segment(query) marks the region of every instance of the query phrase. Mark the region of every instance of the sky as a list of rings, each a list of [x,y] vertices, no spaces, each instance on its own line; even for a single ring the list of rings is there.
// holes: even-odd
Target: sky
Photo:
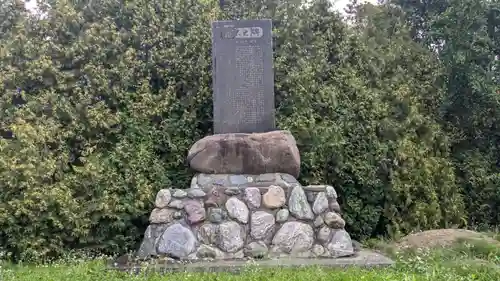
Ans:
[[[33,0],[29,1],[31,0],[25,0],[25,5],[28,10],[33,10],[36,6],[36,2]]]
[[[331,0],[335,3],[334,4],[335,9],[343,13],[343,11],[346,6],[350,1],[351,0]],[[34,10],[36,6],[36,1],[34,0],[25,0],[26,6],[29,10]],[[376,0],[366,0],[362,2],[365,2],[376,3]]]
[[[347,4],[349,4],[350,0],[338,0],[334,1],[331,2],[334,2],[334,6],[337,11],[344,12],[343,9],[346,8]],[[378,3],[377,2],[377,0],[364,0],[366,1],[361,0],[358,2],[366,2],[374,4]]]

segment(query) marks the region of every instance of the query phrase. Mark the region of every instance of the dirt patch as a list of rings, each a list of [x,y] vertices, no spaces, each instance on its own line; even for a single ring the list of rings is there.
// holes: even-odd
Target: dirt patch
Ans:
[[[488,243],[497,244],[500,246],[500,242],[482,233],[477,232],[469,230],[461,229],[438,229],[436,230],[432,230],[411,234],[399,240],[395,245],[398,249],[415,248],[427,248],[446,247],[451,245],[462,240],[481,240]]]

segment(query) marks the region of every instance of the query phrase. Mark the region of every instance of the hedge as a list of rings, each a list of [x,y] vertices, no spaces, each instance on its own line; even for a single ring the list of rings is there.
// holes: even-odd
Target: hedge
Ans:
[[[230,17],[219,10],[218,1],[173,0],[99,1],[48,1],[41,9],[43,18],[29,14],[9,0],[1,4],[0,69],[0,129],[0,251],[14,260],[38,260],[58,256],[70,250],[90,250],[102,253],[120,253],[135,249],[143,234],[156,192],[163,188],[186,188],[193,174],[184,162],[187,151],[197,139],[212,133],[211,46],[210,21]],[[298,142],[302,160],[300,180],[303,184],[328,183],[337,187],[350,234],[358,240],[381,235],[396,236],[418,230],[464,224],[467,220],[467,202],[450,150],[452,141],[437,113],[445,98],[439,79],[446,70],[431,52],[411,39],[403,20],[389,14],[383,6],[368,13],[357,12],[358,20],[349,24],[337,13],[331,12],[328,0],[317,0],[304,7],[293,1],[259,1],[244,9],[244,18],[273,17],[275,31],[275,92],[278,127],[292,131]]]

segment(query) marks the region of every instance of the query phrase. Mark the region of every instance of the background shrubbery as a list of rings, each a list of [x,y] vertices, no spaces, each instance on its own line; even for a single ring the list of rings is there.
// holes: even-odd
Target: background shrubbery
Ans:
[[[230,17],[218,9],[218,1],[175,0],[93,1],[40,1],[40,16],[28,13],[17,0],[3,0],[0,7],[0,250],[16,260],[39,259],[58,255],[68,250],[81,249],[112,253],[135,249],[143,233],[155,194],[159,189],[169,187],[186,188],[192,175],[185,162],[186,151],[198,139],[212,132],[210,21]],[[397,235],[416,230],[457,225],[494,226],[500,224],[500,62],[500,4],[496,1],[466,0],[426,1],[425,5],[412,1],[394,0],[381,6],[352,5],[348,20],[331,10],[327,0],[315,0],[305,7],[296,1],[239,1],[233,11],[252,18],[271,17],[274,21],[276,100],[279,128],[292,130],[300,147],[302,160],[301,183],[330,183],[338,189],[350,233],[359,239],[380,235]]]

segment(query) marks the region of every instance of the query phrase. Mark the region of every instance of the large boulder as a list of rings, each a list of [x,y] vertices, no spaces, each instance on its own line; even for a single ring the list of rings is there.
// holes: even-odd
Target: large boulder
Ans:
[[[287,173],[297,178],[300,171],[300,155],[294,138],[289,131],[270,131],[272,132],[247,134],[237,133],[219,134],[205,137],[194,144],[189,151],[187,159],[192,169],[202,173],[213,174],[254,174],[277,173]]]

